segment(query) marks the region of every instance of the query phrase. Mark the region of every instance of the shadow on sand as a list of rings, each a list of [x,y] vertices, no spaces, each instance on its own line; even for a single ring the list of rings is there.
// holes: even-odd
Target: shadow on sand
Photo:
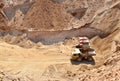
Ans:
[[[90,61],[83,59],[83,60],[79,62],[79,61],[72,60],[70,59],[72,65],[76,65],[83,64],[88,64],[95,65],[95,60],[94,59],[91,61]]]

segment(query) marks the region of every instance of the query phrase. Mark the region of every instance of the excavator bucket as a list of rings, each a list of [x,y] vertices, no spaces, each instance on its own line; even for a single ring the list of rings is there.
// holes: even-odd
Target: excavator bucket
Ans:
[[[0,13],[1,12],[3,16],[4,14],[4,18],[5,17],[9,20],[10,20],[14,17],[17,10],[19,10],[24,14],[26,14],[29,9],[33,4],[35,2],[28,2],[26,3],[13,6],[6,7],[2,9],[1,9]]]

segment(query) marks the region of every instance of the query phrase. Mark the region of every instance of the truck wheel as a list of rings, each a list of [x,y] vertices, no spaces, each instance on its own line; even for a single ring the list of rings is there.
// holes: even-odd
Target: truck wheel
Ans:
[[[93,57],[91,56],[89,56],[88,59],[88,61],[93,61]]]
[[[82,62],[82,57],[81,56],[76,60],[80,62],[81,60]]]

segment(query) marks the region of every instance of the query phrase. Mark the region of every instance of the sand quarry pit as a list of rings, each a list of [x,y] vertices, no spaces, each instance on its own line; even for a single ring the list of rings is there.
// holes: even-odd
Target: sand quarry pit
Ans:
[[[15,45],[7,44],[5,41],[4,43],[1,39],[0,46],[0,71],[1,77],[0,79],[3,81],[7,80],[8,81],[16,80],[21,81],[57,81],[55,80],[62,81],[67,81],[65,80],[72,81],[81,81],[85,79],[86,80],[90,80],[92,81],[94,78],[96,81],[99,80],[103,79],[103,80],[107,79],[107,80],[112,79],[114,78],[108,78],[106,77],[114,76],[117,80],[115,81],[119,81],[119,75],[120,71],[119,62],[120,62],[119,58],[120,54],[119,50],[119,36],[120,38],[119,29],[112,34],[105,38],[101,39],[101,38],[97,36],[92,39],[91,40],[91,46],[97,51],[97,55],[94,57],[95,63],[91,62],[84,61],[79,63],[73,62],[70,61],[70,55],[73,49],[72,47],[77,44],[77,39],[75,38],[70,39],[56,44],[50,45],[43,45],[40,43],[37,44],[30,48],[26,48]],[[105,45],[101,46],[101,44],[102,43]],[[112,69],[111,70],[111,71],[108,70]],[[105,74],[104,75],[104,76],[101,75]],[[96,77],[100,76],[99,77],[99,78]]]
[[[59,0],[61,1],[55,0],[33,0],[35,1],[33,5],[31,5],[30,9],[23,14],[19,8],[16,9],[15,16],[11,17],[11,20],[8,21],[0,12],[0,81],[120,81],[120,43],[120,0],[106,0],[108,1],[102,0]],[[70,55],[74,48],[72,47],[78,44],[77,36],[86,36],[90,38],[90,43],[91,47],[95,49],[97,54],[93,57],[95,62],[89,62],[85,61],[79,62],[74,62],[70,60],[71,55]],[[15,9],[14,5],[25,2],[30,2],[23,0],[16,0],[11,9]],[[5,2],[7,6],[11,6],[10,5]],[[25,9],[26,11],[26,6]]]

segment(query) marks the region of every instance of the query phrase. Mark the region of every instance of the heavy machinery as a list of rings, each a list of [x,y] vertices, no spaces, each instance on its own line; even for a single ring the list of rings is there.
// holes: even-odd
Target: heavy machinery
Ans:
[[[93,60],[92,56],[96,55],[96,54],[95,50],[90,47],[89,40],[87,37],[79,37],[79,43],[74,50],[71,55],[71,60],[78,61],[83,61],[81,60],[85,59],[89,61],[93,61]]]

